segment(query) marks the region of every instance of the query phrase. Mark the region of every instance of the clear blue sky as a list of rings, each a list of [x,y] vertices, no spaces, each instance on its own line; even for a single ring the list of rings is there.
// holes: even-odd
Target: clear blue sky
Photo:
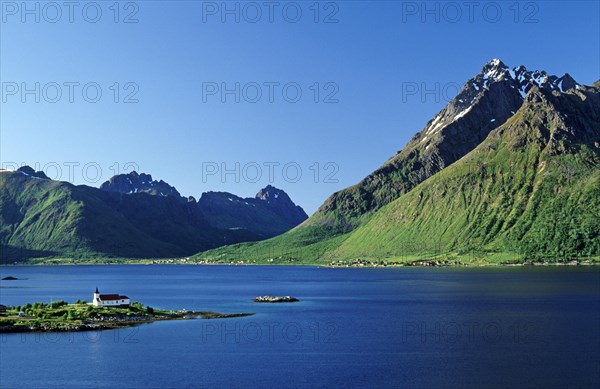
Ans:
[[[121,2],[117,16],[112,1],[97,1],[102,14],[95,24],[97,7],[81,1],[73,10],[31,1],[25,11],[21,2],[1,2],[0,73],[2,88],[0,158],[3,164],[11,162],[48,166],[48,174],[56,177],[55,163],[63,167],[61,178],[79,184],[85,183],[82,167],[89,162],[87,183],[96,186],[110,177],[117,161],[122,170],[127,162],[135,162],[140,170],[177,187],[182,194],[197,196],[208,190],[228,191],[250,197],[269,182],[269,162],[275,162],[273,185],[283,189],[310,214],[333,192],[355,183],[396,153],[456,92],[456,87],[478,72],[486,61],[498,57],[510,66],[521,65],[560,75],[568,71],[579,83],[590,84],[600,78],[600,9],[597,1],[481,2],[471,10],[461,2],[340,1],[320,3],[317,16],[313,2],[279,2],[272,12],[262,3],[226,3],[233,14],[223,13],[222,2],[182,1],[155,1]],[[240,183],[231,173],[222,180],[219,174],[203,178],[202,171],[226,164],[230,170],[240,163]],[[235,102],[236,95],[209,94],[214,84],[234,89],[240,83],[240,103]],[[408,84],[440,91],[423,96],[402,94]],[[284,99],[282,85],[296,82],[303,94],[298,103],[290,103],[296,97],[293,83]],[[83,100],[82,85],[88,85],[86,98],[94,100],[95,86],[96,82],[103,94],[97,104]],[[34,94],[22,94],[23,87],[35,90],[39,82],[40,103]],[[269,87],[263,83],[275,83],[273,102],[269,101]],[[71,178],[64,164],[78,163]],[[122,102],[134,90],[137,103]],[[94,183],[95,166],[102,167],[102,176]],[[75,83],[72,104],[69,100],[69,82]],[[118,103],[114,103],[114,83],[119,83]],[[257,83],[263,95],[255,103],[244,101],[256,99]],[[262,179],[255,181],[257,163],[262,168]],[[283,166],[289,162],[288,179],[283,178]],[[314,99],[315,82],[320,88],[317,104]],[[298,165],[304,174],[293,183]],[[333,182],[323,182],[337,167]],[[315,163],[322,172],[315,183]]]

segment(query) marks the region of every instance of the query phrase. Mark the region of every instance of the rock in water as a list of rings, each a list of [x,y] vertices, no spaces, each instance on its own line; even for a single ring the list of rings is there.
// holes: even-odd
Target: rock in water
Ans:
[[[279,303],[292,302],[296,302],[301,301],[291,296],[258,296],[252,301],[259,303]]]

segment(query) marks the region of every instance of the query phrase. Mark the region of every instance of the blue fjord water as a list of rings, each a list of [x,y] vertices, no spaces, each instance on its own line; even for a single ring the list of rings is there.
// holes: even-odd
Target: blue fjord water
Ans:
[[[159,322],[121,330],[52,334],[2,334],[0,341],[0,388],[183,388],[187,387],[278,388],[296,387],[389,388],[600,388],[600,270],[593,268],[375,269],[299,267],[221,266],[123,266],[26,267],[0,267],[0,277],[13,276],[22,280],[0,282],[0,304],[17,305],[38,301],[90,299],[96,285],[104,293],[122,293],[147,305],[170,309],[207,310],[222,312],[256,312],[252,317],[215,320],[194,320]],[[296,296],[302,302],[290,304],[255,304],[250,299],[265,294]]]

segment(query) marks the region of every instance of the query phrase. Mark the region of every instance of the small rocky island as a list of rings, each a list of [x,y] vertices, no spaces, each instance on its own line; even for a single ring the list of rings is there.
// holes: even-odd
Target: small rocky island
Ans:
[[[20,306],[0,306],[0,333],[15,332],[42,332],[85,331],[123,328],[145,323],[165,320],[202,319],[215,319],[240,317],[253,315],[253,313],[223,313],[204,311],[170,310],[157,309],[134,302],[127,306],[95,306],[84,301],[78,301],[73,304],[69,304],[64,301],[58,301],[51,303],[37,303]]]
[[[300,300],[290,296],[258,296],[252,301],[259,303],[282,303],[299,302]]]

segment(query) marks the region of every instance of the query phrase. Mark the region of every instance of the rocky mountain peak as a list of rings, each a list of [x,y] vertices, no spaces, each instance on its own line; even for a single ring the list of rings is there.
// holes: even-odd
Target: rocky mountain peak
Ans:
[[[482,69],[481,74],[487,75],[489,77],[493,78],[498,77],[503,74],[509,69],[507,65],[503,63],[500,59],[492,59],[486,63]]]
[[[142,193],[147,193],[153,195],[181,197],[180,193],[172,186],[161,180],[159,181],[153,180],[151,174],[137,173],[135,170],[129,173],[116,175],[111,178],[100,186],[101,191],[102,190],[127,194]]]
[[[457,95],[409,141],[407,145],[380,168],[372,173],[356,185],[332,195],[319,209],[320,215],[313,219],[320,223],[337,223],[344,231],[352,228],[358,218],[387,204],[428,178],[457,161],[476,147],[494,130],[503,124],[521,108],[529,91],[534,87],[543,90],[549,94],[568,95],[574,91],[581,92],[582,87],[568,74],[558,77],[539,70],[530,71],[523,65],[511,69],[499,59],[493,59],[484,64],[480,72],[466,82]]]
[[[256,194],[255,198],[259,200],[270,202],[286,202],[293,203],[287,194],[287,193],[282,190],[270,185],[268,185],[262,189]]]
[[[566,90],[565,91],[573,89],[577,89],[581,86],[567,73],[565,73],[560,79],[562,82],[560,86],[562,90]]]
[[[292,221],[296,224],[303,222],[308,216],[302,208],[294,203],[286,192],[271,185],[268,185],[259,191],[256,195],[254,200],[264,204],[269,208],[278,213],[286,216],[287,219]]]
[[[485,64],[480,73],[467,82],[461,93],[470,91],[471,97],[476,97],[474,92],[482,92],[490,89],[492,84],[500,82],[506,82],[509,86],[520,94],[523,100],[533,85],[535,85],[541,88],[545,88],[563,93],[574,88],[578,89],[580,86],[568,73],[560,77],[549,74],[543,70],[529,70],[523,65],[518,66],[511,69],[499,59],[493,59]],[[475,98],[470,101],[474,102]]]
[[[37,171],[37,172],[32,168],[31,167],[26,165],[19,168],[17,171],[28,176],[29,176],[40,179],[49,179],[49,177],[42,171]]]
[[[553,90],[534,86],[527,95],[522,108],[523,114],[529,118],[534,118],[543,123],[551,142],[548,146],[552,151],[560,153],[569,152],[574,152],[572,145],[588,144],[591,150],[598,152],[597,142],[600,137],[600,95],[598,89],[583,86],[569,90],[565,93],[558,93]]]
[[[228,228],[235,227],[239,229],[249,229],[252,225],[254,230],[260,230],[263,237],[271,237],[278,234],[282,230],[287,230],[294,227],[306,220],[308,216],[300,206],[295,205],[288,195],[282,190],[269,185],[257,193],[255,197],[242,198],[227,192],[204,192],[198,201],[198,208],[205,218],[218,226],[225,227],[224,222],[228,221]]]
[[[494,124],[490,126],[480,120],[471,121],[468,127],[496,127],[500,125],[519,109],[528,92],[534,87],[564,93],[573,89],[577,89],[581,87],[567,72],[561,77],[550,75],[545,71],[535,70],[531,71],[522,65],[511,69],[499,59],[493,59],[486,63],[479,74],[467,81],[457,96],[429,122],[424,130],[416,136],[422,141],[426,138],[430,139],[447,127],[462,119],[464,122],[468,117],[481,116],[480,108],[485,107],[482,119],[486,119]],[[488,129],[483,130],[488,133]]]

